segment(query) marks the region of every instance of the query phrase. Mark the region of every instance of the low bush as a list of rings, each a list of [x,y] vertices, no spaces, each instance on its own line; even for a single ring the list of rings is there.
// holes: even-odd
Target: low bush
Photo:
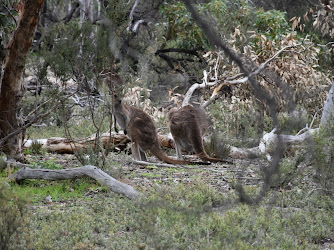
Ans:
[[[3,182],[0,182],[0,248],[5,250],[10,249],[27,249],[32,243],[27,233],[29,224],[29,219],[26,200],[16,194],[9,187],[9,185]]]

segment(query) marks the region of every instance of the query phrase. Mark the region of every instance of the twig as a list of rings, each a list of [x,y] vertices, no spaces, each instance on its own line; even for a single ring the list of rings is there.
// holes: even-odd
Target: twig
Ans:
[[[309,129],[313,128],[312,127],[318,112],[318,110],[313,117],[313,118],[310,124]]]
[[[310,126],[306,125],[305,128],[301,129],[296,135],[297,136],[305,132],[310,130],[311,128],[312,130],[312,127],[318,112],[317,111],[313,117],[312,122],[311,120]]]
[[[132,24],[133,20],[134,13],[136,8],[138,5],[140,0],[136,0],[131,10],[129,17],[129,24],[127,28],[127,31],[130,31],[131,29]],[[136,28],[135,30],[132,31],[136,32]],[[143,20],[139,20],[139,21],[143,21],[144,22]],[[139,25],[138,23],[137,27]]]
[[[5,4],[3,6],[7,11],[10,16],[11,16],[15,23],[16,28],[18,26],[17,23],[16,19],[15,18],[12,14],[10,10],[9,10]]]
[[[29,121],[28,121],[23,125],[16,130],[4,137],[0,139],[0,145],[11,137],[16,135],[20,133],[24,130],[29,127],[36,122],[41,119],[49,115],[52,111],[58,107],[58,105],[54,105],[50,110],[42,114],[36,116]],[[36,109],[29,113],[29,115],[36,111],[42,106],[49,102],[52,99],[48,100],[36,108]],[[64,98],[67,98],[71,96],[76,93],[73,93],[69,95]]]

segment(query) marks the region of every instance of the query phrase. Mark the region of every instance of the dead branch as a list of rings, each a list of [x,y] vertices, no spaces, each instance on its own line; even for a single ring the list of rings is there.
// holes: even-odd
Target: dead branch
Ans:
[[[215,73],[213,82],[209,82],[208,79],[208,77],[211,72],[210,70],[209,74],[205,69],[203,72],[203,81],[201,84],[197,83],[194,84],[190,87],[185,95],[182,105],[182,107],[188,105],[191,97],[194,91],[199,88],[204,88],[207,86],[213,86],[220,82],[218,79],[218,74],[219,58],[220,54],[219,52],[214,69]]]
[[[100,169],[94,166],[90,165],[85,166],[76,168],[58,170],[44,169],[32,169],[28,167],[23,168],[18,171],[12,175],[7,178],[11,181],[18,181],[26,179],[34,179],[55,180],[59,180],[81,178],[87,176],[93,178],[102,185],[110,189],[114,192],[124,195],[131,199],[138,198],[143,195],[131,186],[127,184],[121,182],[115,179]]]
[[[22,163],[17,161],[9,160],[3,160],[5,161],[0,161],[0,170],[2,170],[8,168],[12,168],[14,169],[27,167],[31,167],[31,165]]]
[[[224,80],[218,80],[218,68],[219,54],[214,68],[214,72],[215,72],[213,77],[210,77],[215,80],[211,83],[208,78],[211,72],[203,71],[203,81],[201,84],[197,83],[193,84],[189,89],[185,95],[184,102],[183,100],[182,106],[186,106],[189,102],[192,95],[195,90],[199,88],[204,88],[208,86],[214,86],[219,84],[215,89],[209,100],[204,103],[201,107],[205,108],[209,105],[215,100],[219,98],[219,91],[223,86],[228,85],[235,85],[239,84],[246,83],[250,78],[259,74],[266,68],[269,63],[278,57],[281,53],[286,52],[291,52],[290,48],[291,49],[302,45],[302,43],[298,44],[284,47],[277,52],[270,58],[260,65],[257,69],[240,79],[235,79],[244,75],[243,73],[230,77]]]
[[[131,25],[132,27],[134,17],[134,13],[138,5],[140,0],[136,0],[131,10],[129,17],[129,24],[127,28],[127,31],[130,31],[131,29]],[[136,32],[137,31],[137,27],[136,30],[133,26],[133,32]],[[140,20],[138,21],[142,21],[144,20]]]

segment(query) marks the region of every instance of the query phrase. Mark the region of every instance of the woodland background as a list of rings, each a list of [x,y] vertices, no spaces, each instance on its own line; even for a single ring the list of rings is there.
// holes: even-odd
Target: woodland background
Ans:
[[[0,104],[0,239],[0,249],[186,249],[296,249],[332,249],[334,238],[334,174],[333,167],[334,151],[332,118],[324,125],[322,117],[325,103],[333,82],[334,48],[334,1],[315,0],[229,1],[225,0],[169,1],[134,0],[124,1],[104,0],[59,1],[53,0],[37,1],[41,9],[31,16],[37,27],[31,38],[19,41],[16,52],[20,54],[26,48],[26,55],[13,63],[15,69],[9,82],[6,74],[22,18],[33,1],[3,0],[0,5],[0,57],[1,73]],[[212,164],[208,166],[163,166],[153,156],[149,158],[153,165],[139,165],[131,160],[128,145],[115,145],[110,138],[117,138],[113,126],[111,109],[113,93],[122,93],[126,101],[143,109],[154,118],[160,135],[168,136],[167,113],[170,106],[180,106],[193,86],[198,86],[191,95],[191,102],[195,105],[206,103],[211,123],[206,139],[206,150],[210,155],[231,160],[233,164]],[[100,181],[86,177],[67,180],[46,180],[34,178],[13,178],[18,169],[32,168],[46,172],[62,170],[68,171],[92,164],[105,173],[132,187],[142,195],[134,200],[113,192]],[[47,148],[40,139],[53,138],[54,148]],[[7,95],[6,88],[15,84],[15,95]],[[233,154],[237,148],[248,154],[240,156]],[[165,147],[164,151],[174,156],[175,150]],[[274,135],[274,140],[266,140],[264,135]],[[120,76],[124,81],[120,84],[114,76]],[[13,109],[7,109],[7,104],[13,104]],[[63,149],[67,145],[71,154]]]

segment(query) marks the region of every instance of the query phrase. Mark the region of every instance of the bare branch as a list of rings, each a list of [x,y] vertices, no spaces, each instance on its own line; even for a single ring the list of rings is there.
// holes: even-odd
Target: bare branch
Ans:
[[[129,17],[129,24],[127,28],[127,31],[133,30],[131,31],[136,32],[138,28],[138,26],[142,23],[144,23],[144,20],[140,20],[136,21],[135,26],[134,24],[131,30],[131,27],[133,22],[133,18],[135,10],[137,7],[140,1],[141,0],[136,0],[131,10]]]

